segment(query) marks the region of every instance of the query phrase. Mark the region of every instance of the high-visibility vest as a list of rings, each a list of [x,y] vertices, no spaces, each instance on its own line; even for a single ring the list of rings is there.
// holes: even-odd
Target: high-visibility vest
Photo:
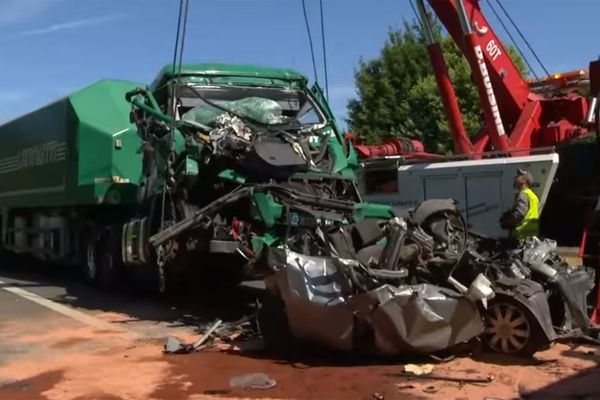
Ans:
[[[519,240],[523,240],[533,236],[538,236],[539,232],[539,200],[535,193],[529,188],[527,188],[521,191],[528,197],[529,208],[523,220],[515,227],[514,234],[515,238]]]

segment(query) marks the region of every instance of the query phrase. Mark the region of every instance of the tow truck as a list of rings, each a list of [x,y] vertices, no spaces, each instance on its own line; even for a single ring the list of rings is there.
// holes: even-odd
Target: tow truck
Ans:
[[[497,199],[491,206],[487,204],[488,217],[481,219],[482,212],[463,199],[462,209],[469,219],[469,210],[474,216],[473,221],[481,226],[493,226],[502,210],[510,205],[513,170],[522,165],[533,170],[538,184],[537,191],[543,203],[549,198],[542,215],[542,234],[556,238],[568,245],[577,244],[584,264],[598,270],[600,266],[600,226],[597,216],[600,212],[598,163],[598,98],[600,94],[600,60],[590,62],[589,69],[552,74],[542,79],[528,80],[521,74],[498,36],[485,17],[479,0],[415,0],[431,64],[449,125],[455,155],[449,158],[424,153],[420,144],[404,140],[394,140],[375,146],[355,145],[359,155],[363,157],[362,191],[367,199],[393,203],[411,201],[401,196],[403,186],[422,187],[414,197],[455,197],[456,192],[472,193]],[[465,129],[458,101],[440,45],[434,37],[429,9],[437,16],[469,63],[478,92],[484,121],[479,132],[470,139]],[[398,172],[389,178],[387,190],[370,192],[374,180],[368,178],[375,175],[386,185],[384,170]],[[495,176],[491,183],[469,185],[469,177]],[[446,177],[446,185],[435,185],[435,192],[427,182],[441,177]],[[598,308],[592,317],[596,323],[600,322]],[[490,228],[492,235],[500,235],[497,228]],[[559,155],[561,165],[554,180]]]

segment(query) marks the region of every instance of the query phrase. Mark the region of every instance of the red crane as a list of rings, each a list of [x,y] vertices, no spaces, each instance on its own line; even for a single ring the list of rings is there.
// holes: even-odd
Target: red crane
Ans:
[[[550,76],[541,81],[529,82],[522,76],[501,42],[481,11],[479,0],[426,0],[469,62],[479,95],[484,121],[479,134],[471,141],[465,130],[460,110],[440,45],[435,40],[423,0],[416,0],[427,44],[428,52],[448,120],[455,153],[476,156],[480,153],[493,150],[515,155],[528,155],[530,149],[555,145],[589,133],[596,106],[595,97],[591,100],[569,89],[584,82],[591,82],[593,95],[600,93],[600,60],[590,63],[589,74],[583,70]],[[380,146],[358,146],[358,153],[364,157],[400,154],[409,154],[411,149],[391,141]]]
[[[481,11],[479,0],[428,0],[430,6],[468,60],[477,86],[485,122],[480,136],[475,138],[472,148],[463,127],[455,96],[449,80],[442,54],[430,31],[430,23],[422,0],[417,0],[428,43],[429,53],[450,124],[456,153],[478,152],[493,149],[509,153],[517,151],[524,156],[530,148],[550,146],[587,134],[593,117],[592,113],[588,113],[590,102],[587,98],[572,91],[559,92],[588,78],[586,71],[565,74],[556,74],[541,81],[530,83],[525,80]],[[598,62],[592,62],[589,71],[597,74]],[[592,82],[600,80],[600,76],[592,75]]]
[[[456,44],[468,60],[479,95],[483,118],[483,125],[478,135],[471,140],[465,130],[458,102],[440,46],[435,39],[424,0],[416,0],[417,7],[427,45],[428,53],[448,121],[455,152],[473,158],[481,157],[481,153],[493,150],[495,155],[518,156],[528,155],[532,149],[562,144],[597,130],[600,119],[598,113],[597,100],[600,95],[600,60],[591,62],[588,71],[581,70],[572,72],[552,75],[537,81],[527,81],[521,74],[482,12],[479,0],[426,0],[432,10],[445,27]],[[580,255],[592,260],[592,264],[600,271],[600,200],[595,210],[598,221],[594,225],[591,218],[585,223],[580,248]],[[409,147],[397,145],[392,141],[379,146],[357,146],[359,155],[366,156],[397,155],[412,156]],[[600,181],[597,177],[586,192],[588,198],[597,199],[600,192]],[[589,85],[591,97],[587,98],[573,89],[582,85]],[[596,309],[593,318],[594,322],[600,323],[600,289]]]

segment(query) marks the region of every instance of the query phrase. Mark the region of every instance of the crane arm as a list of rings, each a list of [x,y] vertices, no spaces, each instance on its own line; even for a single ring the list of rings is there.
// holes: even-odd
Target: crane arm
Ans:
[[[511,132],[531,94],[527,83],[521,75],[519,70],[510,57],[502,43],[483,14],[478,0],[462,0],[466,16],[473,34],[471,35],[475,44],[479,46],[489,74],[489,78],[493,87],[498,107],[507,131]],[[428,0],[430,6],[449,33],[455,42],[473,65],[477,56],[470,47],[465,28],[461,25],[460,8],[457,0]]]

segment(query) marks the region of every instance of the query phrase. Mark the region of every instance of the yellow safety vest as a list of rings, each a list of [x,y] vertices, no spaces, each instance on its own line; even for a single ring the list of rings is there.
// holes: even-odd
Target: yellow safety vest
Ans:
[[[533,236],[538,236],[539,232],[539,200],[535,193],[530,188],[526,188],[521,192],[527,196],[529,204],[529,208],[523,220],[515,227],[514,234],[515,238],[519,240],[523,240]]]

